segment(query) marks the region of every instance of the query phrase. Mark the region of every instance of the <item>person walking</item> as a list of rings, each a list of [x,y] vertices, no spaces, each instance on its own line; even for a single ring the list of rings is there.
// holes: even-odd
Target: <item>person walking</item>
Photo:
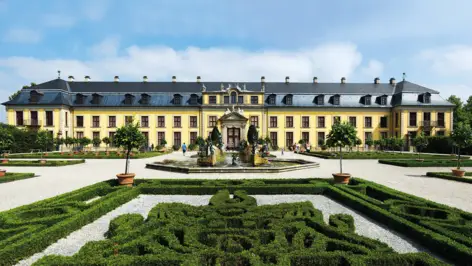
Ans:
[[[185,155],[187,148],[186,144],[184,142],[182,146],[183,155],[185,156]]]

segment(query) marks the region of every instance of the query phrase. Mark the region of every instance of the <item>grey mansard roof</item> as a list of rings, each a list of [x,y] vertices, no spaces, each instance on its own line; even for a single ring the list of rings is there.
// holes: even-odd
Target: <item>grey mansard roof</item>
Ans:
[[[249,82],[126,82],[107,82],[97,81],[70,82],[60,79],[55,79],[30,87],[22,89],[21,93],[11,101],[3,103],[3,105],[57,105],[93,107],[116,107],[175,106],[174,99],[177,94],[181,96],[181,106],[201,106],[202,91],[210,93],[226,92],[230,88],[237,88],[240,92],[253,93],[259,93],[263,91],[265,96],[264,105],[268,107],[306,107],[321,108],[325,107],[370,108],[374,107],[389,108],[396,106],[454,106],[439,95],[439,92],[407,81],[402,81],[395,84],[385,83],[321,83]],[[425,104],[419,100],[425,92],[431,95],[431,103]],[[31,91],[39,92],[40,96],[38,102],[30,103]],[[371,95],[372,99],[371,105],[364,105],[361,99],[367,95]],[[340,105],[333,105],[331,100],[334,95],[340,95]],[[124,104],[125,94],[130,94],[134,96],[131,103]],[[93,93],[100,94],[100,103],[92,103]],[[387,97],[387,105],[380,105],[377,99],[382,96]],[[148,103],[141,103],[141,94],[146,94],[150,97]],[[324,97],[324,105],[316,105],[316,97]],[[86,96],[81,104],[76,102],[79,93]],[[292,104],[288,105],[285,101],[287,95],[292,95]],[[275,97],[275,104],[269,104],[269,97]],[[197,99],[196,103],[190,101],[192,95]]]

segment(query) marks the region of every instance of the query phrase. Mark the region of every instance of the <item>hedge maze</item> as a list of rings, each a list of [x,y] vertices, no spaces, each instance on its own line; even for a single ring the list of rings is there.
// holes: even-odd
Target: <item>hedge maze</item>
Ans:
[[[89,242],[77,253],[71,257],[51,255],[42,258],[34,265],[247,265],[444,265],[441,261],[426,253],[398,254],[384,243],[355,234],[353,217],[343,214],[330,215],[328,225],[322,220],[322,213],[309,202],[289,203],[259,206],[251,195],[262,194],[322,194],[364,214],[373,220],[409,237],[439,256],[458,265],[470,265],[472,261],[472,214],[406,194],[360,179],[353,180],[350,185],[331,185],[328,179],[296,179],[292,180],[137,180],[137,186],[130,188],[115,187],[115,180],[104,182],[53,198],[0,213],[0,265],[11,265],[44,249],[48,246],[141,194],[162,194],[213,195],[207,206],[192,206],[179,203],[160,203],[153,208],[146,219],[137,214],[124,214],[111,221],[105,240]],[[101,198],[88,204],[84,202],[97,196]]]

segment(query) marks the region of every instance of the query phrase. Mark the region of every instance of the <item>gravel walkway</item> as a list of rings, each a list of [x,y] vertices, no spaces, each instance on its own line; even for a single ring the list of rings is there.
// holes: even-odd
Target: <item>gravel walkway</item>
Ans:
[[[78,252],[83,245],[90,241],[96,241],[105,239],[104,235],[108,230],[110,221],[120,215],[130,213],[137,213],[143,215],[146,219],[149,212],[156,204],[166,202],[184,203],[195,206],[207,205],[212,195],[197,196],[183,195],[141,195],[136,198],[101,217],[92,223],[85,226],[46,248],[43,252],[39,252],[28,258],[19,262],[16,266],[24,266],[32,264],[44,256],[49,255],[59,255],[70,256]],[[256,198],[258,205],[269,205],[283,203],[290,203],[308,201],[312,202],[315,208],[323,211],[323,220],[327,223],[331,214],[345,213],[353,216],[356,228],[356,233],[363,236],[379,240],[387,244],[399,253],[419,252],[425,250],[404,237],[381,226],[369,220],[363,216],[349,209],[322,195],[252,195]]]

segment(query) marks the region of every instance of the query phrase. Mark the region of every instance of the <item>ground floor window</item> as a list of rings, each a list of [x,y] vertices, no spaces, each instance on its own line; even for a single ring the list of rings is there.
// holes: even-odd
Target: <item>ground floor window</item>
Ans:
[[[110,146],[110,147],[114,147],[113,141],[115,133],[116,132],[109,132],[108,136],[111,141]]]
[[[162,145],[163,140],[165,140],[165,132],[158,132],[158,136],[157,145]]]
[[[381,139],[385,139],[388,138],[388,132],[380,132]]]
[[[424,135],[427,136],[431,136],[431,132],[429,131],[424,131]]]
[[[174,132],[174,136],[173,145],[176,145],[180,147],[181,145],[181,132]]]
[[[270,132],[270,137],[272,145],[273,146],[278,146],[278,133],[276,132]]]
[[[373,140],[372,133],[373,132],[365,132],[364,135],[364,144],[366,144],[368,140]]]
[[[149,143],[149,133],[147,132],[142,132],[143,136],[144,134],[145,140],[144,146],[147,147],[148,147]]]
[[[305,143],[309,143],[309,132],[302,132],[302,139]]]
[[[293,132],[286,132],[286,145],[287,147],[291,147],[294,143],[293,134]]]
[[[83,138],[84,138],[84,132],[78,132],[77,131],[76,136],[78,139]]]
[[[445,136],[445,131],[437,131],[436,134],[436,136]]]
[[[323,132],[318,132],[318,146],[321,146],[325,144],[325,133]]]
[[[93,135],[92,139],[100,139],[100,132],[94,132],[92,133]],[[94,147],[98,147],[100,145],[94,145]]]
[[[196,144],[197,134],[197,132],[190,132],[190,142],[188,143],[192,144]]]

